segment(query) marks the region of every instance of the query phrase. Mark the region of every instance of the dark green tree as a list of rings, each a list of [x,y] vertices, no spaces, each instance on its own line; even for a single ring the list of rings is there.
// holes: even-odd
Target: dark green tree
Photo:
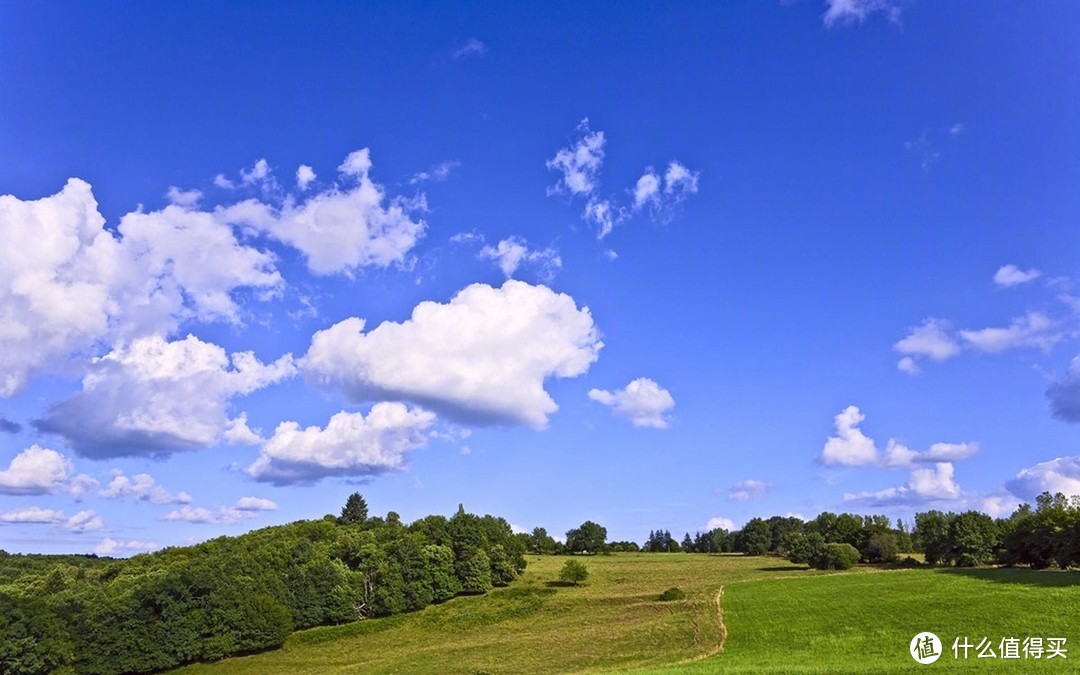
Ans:
[[[367,522],[368,516],[368,506],[362,495],[358,492],[354,492],[349,496],[338,520],[339,523],[345,525],[361,525]]]
[[[559,574],[559,580],[564,583],[572,584],[576,586],[588,579],[589,573],[585,565],[576,560],[567,560]]]
[[[593,521],[586,521],[579,528],[571,529],[566,534],[566,548],[569,553],[595,553],[603,551],[607,536],[607,529]]]

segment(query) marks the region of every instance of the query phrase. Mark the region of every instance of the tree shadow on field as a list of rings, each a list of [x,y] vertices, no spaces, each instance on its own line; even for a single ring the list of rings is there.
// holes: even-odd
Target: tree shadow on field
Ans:
[[[565,581],[547,581],[544,585],[549,588],[564,587],[578,587],[584,584]]]
[[[798,565],[791,564],[787,565],[780,565],[756,568],[758,569],[755,571],[766,572],[786,572],[805,571],[810,569],[810,567],[806,565]]]
[[[1023,568],[936,568],[934,572],[969,577],[991,582],[1043,587],[1057,587],[1080,586],[1080,572],[1072,571],[1046,570],[1035,570]]]

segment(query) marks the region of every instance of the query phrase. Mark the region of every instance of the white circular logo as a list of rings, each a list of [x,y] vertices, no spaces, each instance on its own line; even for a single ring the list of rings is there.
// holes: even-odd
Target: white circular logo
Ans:
[[[928,632],[923,632],[918,634],[911,640],[909,650],[914,660],[921,664],[931,664],[938,660],[942,653],[942,644],[939,638],[935,634]]]

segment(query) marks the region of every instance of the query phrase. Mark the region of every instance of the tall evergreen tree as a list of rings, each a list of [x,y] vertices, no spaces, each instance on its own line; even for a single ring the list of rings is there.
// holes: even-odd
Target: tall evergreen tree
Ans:
[[[339,523],[345,525],[357,525],[365,523],[368,517],[368,507],[362,495],[358,492],[354,492],[349,496],[338,520]]]

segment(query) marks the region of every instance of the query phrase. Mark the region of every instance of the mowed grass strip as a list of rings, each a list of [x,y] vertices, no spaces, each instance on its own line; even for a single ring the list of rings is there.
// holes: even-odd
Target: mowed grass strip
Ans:
[[[725,586],[724,616],[729,635],[723,654],[700,664],[652,670],[657,673],[775,673],[1034,672],[1080,673],[1080,573],[1005,569],[952,570],[882,570],[862,574],[871,569],[804,577],[778,574],[776,579],[757,579]],[[1002,638],[1067,637],[1068,658],[1003,660],[998,644]],[[943,642],[944,652],[935,664],[919,665],[908,655],[909,640],[922,631],[934,632]],[[998,658],[979,658],[972,648],[966,660],[953,658],[953,639],[966,636],[976,646],[986,636]]]
[[[295,633],[281,650],[183,668],[182,673],[467,673],[545,673],[627,671],[674,673],[752,672],[831,673],[956,671],[1025,673],[1031,671],[1076,672],[1080,663],[1080,574],[1018,570],[882,570],[867,567],[841,573],[809,571],[773,558],[675,554],[621,554],[581,558],[591,575],[579,588],[554,585],[566,557],[530,557],[528,570],[512,586],[481,596],[460,598],[414,613]],[[1002,637],[1067,637],[1077,651],[1071,660],[1031,661],[976,660],[954,662],[950,648],[954,637],[968,635],[975,643],[985,635],[996,643]],[[946,654],[935,664],[920,667],[907,654],[908,641],[923,630],[935,632],[945,643]],[[686,600],[658,602],[660,593],[674,585],[686,592]],[[722,652],[718,650],[722,633],[715,597],[723,586],[722,615],[728,636]]]

